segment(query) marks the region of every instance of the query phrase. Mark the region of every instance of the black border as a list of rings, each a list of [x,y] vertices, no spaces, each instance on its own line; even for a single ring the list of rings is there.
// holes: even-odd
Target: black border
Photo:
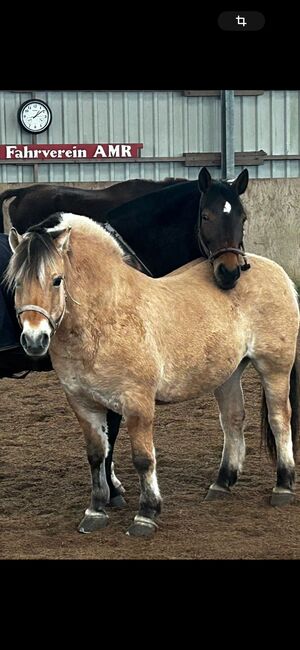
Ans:
[[[31,134],[39,134],[45,131],[50,127],[52,120],[52,112],[50,107],[45,101],[36,97],[25,101],[21,104],[18,110],[17,117],[19,123],[22,128],[27,132]],[[44,106],[48,112],[49,116],[49,120],[47,124],[44,128],[37,130],[33,130],[25,126],[22,120],[21,114],[22,114],[24,108],[28,105],[33,103],[38,103]]]

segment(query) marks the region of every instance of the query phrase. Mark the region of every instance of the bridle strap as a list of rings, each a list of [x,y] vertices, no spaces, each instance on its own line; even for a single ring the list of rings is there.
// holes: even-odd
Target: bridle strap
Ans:
[[[201,210],[199,206],[199,223],[198,240],[202,250],[207,259],[212,263],[219,257],[223,254],[231,252],[239,256],[242,256],[244,260],[244,264],[240,265],[241,271],[245,271],[250,269],[250,265],[247,261],[246,255],[243,244],[241,244],[241,248],[227,247],[221,248],[214,252],[210,251],[210,250],[204,241],[201,231],[201,226],[202,222],[201,215]]]
[[[244,258],[244,263],[241,267],[242,272],[243,271],[247,270],[250,268],[250,264],[247,262],[246,255],[245,251],[239,248],[229,247],[227,248],[222,248],[213,253],[210,253],[208,260],[212,262],[223,254],[228,253],[233,253]]]
[[[41,314],[47,318],[52,329],[52,334],[54,334],[61,322],[65,313],[65,304],[61,315],[56,322],[47,311],[41,307],[32,304],[28,304],[20,307],[16,309],[16,313],[19,324],[21,325],[20,320],[20,315],[27,311],[33,311]]]

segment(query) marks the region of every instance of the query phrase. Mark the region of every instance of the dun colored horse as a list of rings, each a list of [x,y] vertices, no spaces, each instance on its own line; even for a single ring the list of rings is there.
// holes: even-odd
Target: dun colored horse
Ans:
[[[236,283],[241,269],[245,269],[242,244],[245,215],[240,197],[246,190],[248,181],[248,172],[246,168],[231,182],[212,180],[207,168],[201,168],[198,180],[179,182],[172,178],[161,183],[152,181],[127,181],[112,186],[106,190],[92,190],[88,191],[45,185],[38,185],[16,190],[17,195],[11,206],[11,217],[13,225],[21,233],[39,221],[39,217],[59,208],[67,212],[76,212],[81,209],[86,216],[93,216],[97,222],[104,220],[117,231],[155,278],[169,273],[202,255],[209,258],[215,271],[221,261],[223,273],[214,275],[221,288],[228,288]],[[107,418],[109,451],[106,461],[106,476],[110,491],[110,505],[122,508],[126,503],[123,496],[124,489],[111,470],[115,443],[122,416],[109,410]],[[0,353],[0,376],[11,376],[12,373],[32,368],[39,371],[52,369],[48,357],[34,362],[18,349]],[[145,194],[105,212],[108,206],[127,197],[129,191]],[[218,251],[223,247],[223,255],[215,261],[210,257]],[[4,261],[3,252],[0,259],[0,268]],[[6,251],[4,266],[8,263]],[[156,190],[145,195],[151,188]],[[224,250],[230,244],[230,251]],[[9,303],[14,299],[9,295]]]
[[[49,351],[53,365],[85,435],[92,478],[91,502],[79,526],[80,531],[86,532],[106,526],[108,518],[105,509],[109,496],[105,473],[105,459],[108,453],[107,410],[111,409],[125,418],[131,443],[133,463],[139,476],[141,493],[138,512],[127,533],[135,536],[152,535],[157,527],[156,519],[161,507],[161,498],[157,480],[153,430],[155,402],[178,402],[213,391],[219,405],[221,425],[224,433],[224,447],[218,475],[208,492],[209,499],[227,495],[242,468],[245,452],[243,429],[244,412],[241,376],[248,362],[252,362],[260,375],[265,393],[268,418],[267,433],[274,436],[277,459],[277,480],[270,503],[277,505],[292,502],[295,477],[293,447],[297,433],[298,420],[296,416],[298,397],[296,382],[297,340],[299,328],[299,308],[294,286],[283,269],[274,262],[256,255],[248,255],[252,267],[241,276],[234,290],[221,291],[216,284],[209,261],[190,263],[188,267],[160,279],[151,278],[125,264],[123,250],[109,233],[89,218],[64,213],[57,225],[34,227],[22,236],[12,229],[10,240],[13,251],[6,278],[15,289],[15,305],[22,329],[21,342],[27,354],[40,358]]]

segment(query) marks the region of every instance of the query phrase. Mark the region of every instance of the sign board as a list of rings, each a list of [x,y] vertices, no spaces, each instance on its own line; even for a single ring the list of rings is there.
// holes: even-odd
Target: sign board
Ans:
[[[79,160],[89,159],[94,161],[112,159],[125,159],[136,158],[140,156],[140,151],[144,145],[140,143],[122,143],[104,144],[96,143],[94,144],[32,144],[24,145],[12,144],[0,145],[0,160],[6,160],[20,162],[26,160],[40,160],[52,162],[59,159],[62,161]]]

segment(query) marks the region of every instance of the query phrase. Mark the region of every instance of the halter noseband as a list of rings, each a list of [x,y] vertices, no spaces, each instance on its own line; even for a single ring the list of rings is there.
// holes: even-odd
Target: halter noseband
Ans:
[[[250,265],[247,261],[246,254],[244,248],[243,243],[241,244],[241,248],[225,247],[218,249],[214,253],[210,250],[204,241],[201,233],[202,217],[201,211],[201,207],[199,204],[199,217],[198,240],[204,254],[208,260],[212,263],[219,257],[223,254],[231,252],[238,256],[242,256],[244,260],[244,264],[240,265],[241,271],[245,271],[250,269]]]
[[[47,311],[40,307],[36,305],[29,304],[27,305],[23,305],[22,307],[16,308],[16,313],[18,321],[21,327],[20,316],[21,314],[27,311],[34,311],[41,314],[46,317],[52,329],[51,336],[55,333],[61,322],[64,316],[66,307],[64,306],[62,313],[56,322]]]

